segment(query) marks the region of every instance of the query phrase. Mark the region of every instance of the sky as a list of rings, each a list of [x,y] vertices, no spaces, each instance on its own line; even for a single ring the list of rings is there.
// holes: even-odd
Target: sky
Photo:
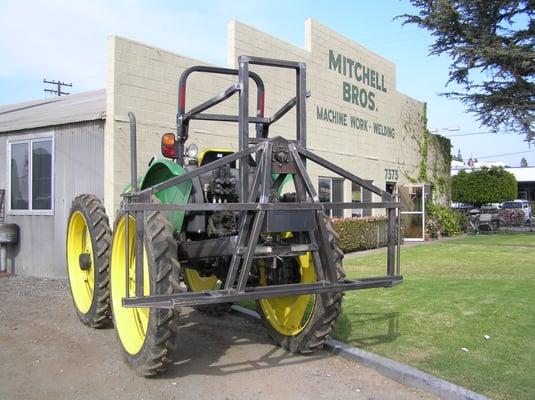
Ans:
[[[530,166],[535,166],[535,146],[529,146],[518,133],[495,134],[485,133],[490,129],[480,126],[475,116],[467,113],[461,102],[444,98],[438,94],[456,87],[446,85],[450,60],[447,56],[428,56],[428,48],[433,42],[433,38],[428,32],[412,25],[403,26],[400,20],[393,19],[400,14],[416,12],[408,1],[390,0],[367,1],[363,0],[308,1],[304,0],[248,0],[156,1],[126,0],[106,1],[50,0],[44,1],[0,0],[0,105],[46,97],[44,79],[73,83],[73,87],[64,89],[74,93],[106,87],[106,40],[109,35],[116,34],[214,64],[227,66],[227,22],[234,19],[300,47],[304,47],[304,21],[311,17],[395,63],[397,70],[397,90],[426,103],[428,108],[428,128],[450,138],[454,155],[460,149],[465,161],[471,157],[484,161],[501,161],[511,166],[519,166],[521,158],[525,157]]]

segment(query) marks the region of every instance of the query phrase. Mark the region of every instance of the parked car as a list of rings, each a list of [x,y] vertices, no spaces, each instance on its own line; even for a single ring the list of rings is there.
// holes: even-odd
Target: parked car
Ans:
[[[532,216],[532,211],[530,203],[527,200],[517,199],[516,200],[504,202],[501,207],[503,209],[520,209],[523,211],[524,215],[524,220],[525,222],[529,222],[531,220]]]
[[[469,203],[453,202],[452,202],[450,206],[453,210],[459,210],[468,212],[470,210],[474,208],[474,206],[473,205]]]
[[[494,209],[501,209],[502,205],[502,203],[485,203],[487,204],[483,204],[481,208]]]

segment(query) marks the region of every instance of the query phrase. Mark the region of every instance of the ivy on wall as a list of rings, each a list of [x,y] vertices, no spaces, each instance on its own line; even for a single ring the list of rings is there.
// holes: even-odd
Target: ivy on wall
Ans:
[[[418,151],[419,159],[417,170],[412,172],[404,170],[401,171],[411,183],[430,183],[435,193],[435,197],[440,197],[446,202],[450,201],[451,185],[450,173],[451,165],[451,143],[449,139],[439,135],[431,134],[427,127],[427,105],[424,104],[423,114],[421,114],[407,102],[407,110],[403,126],[404,136],[404,143],[409,139],[417,146],[414,150]]]

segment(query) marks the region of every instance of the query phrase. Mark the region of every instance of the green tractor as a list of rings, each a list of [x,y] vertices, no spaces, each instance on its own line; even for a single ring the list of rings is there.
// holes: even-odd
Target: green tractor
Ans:
[[[87,326],[98,328],[112,320],[129,365],[143,376],[153,376],[165,370],[173,361],[176,331],[173,327],[182,307],[188,306],[213,315],[224,315],[233,303],[253,300],[267,332],[276,344],[294,353],[309,353],[321,348],[330,333],[341,310],[343,291],[393,286],[404,281],[399,272],[399,203],[394,196],[307,150],[306,145],[306,65],[299,62],[240,56],[238,69],[197,66],[184,70],[179,82],[177,133],[165,133],[161,140],[162,159],[152,162],[143,177],[137,177],[136,119],[130,112],[131,182],[126,190],[112,232],[102,202],[92,194],[79,195],[73,202],[67,229],[67,268],[74,305],[80,320]],[[381,196],[381,202],[358,203],[359,208],[385,208],[389,225],[387,275],[355,280],[346,279],[342,264],[343,254],[338,244],[339,239],[324,211],[330,209],[353,209],[354,203],[321,203],[305,168],[308,160]],[[248,69],[252,64],[294,70],[296,78],[296,95],[271,117],[264,117],[264,85],[260,76]],[[195,145],[186,146],[190,123],[194,120],[235,122],[239,125],[238,150],[208,149],[199,154]],[[186,90],[188,77],[193,73],[216,74],[236,76],[238,80],[222,93],[186,111]],[[296,107],[296,138],[269,137],[269,127]],[[235,95],[239,96],[239,115],[210,114],[205,111]],[[256,86],[256,109],[252,117],[249,111],[249,85],[252,81]],[[250,125],[255,126],[255,133],[251,138]]]

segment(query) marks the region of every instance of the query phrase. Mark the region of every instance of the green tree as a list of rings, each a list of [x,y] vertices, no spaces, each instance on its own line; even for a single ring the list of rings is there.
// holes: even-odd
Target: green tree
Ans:
[[[415,24],[430,31],[435,38],[435,42],[430,47],[430,55],[438,55],[447,54],[452,59],[448,83],[454,82],[460,85],[462,91],[454,91],[443,94],[449,97],[457,98],[466,104],[468,110],[476,115],[479,121],[493,131],[510,130],[523,134],[528,142],[535,141],[535,19],[535,0],[409,0],[417,10],[417,15],[407,14],[399,16],[405,24]]]
[[[497,203],[515,199],[517,194],[517,182],[515,176],[501,167],[493,167],[491,168],[484,168],[470,172],[462,171],[452,178],[452,200],[456,202],[464,202],[471,203],[477,206],[487,203]]]

